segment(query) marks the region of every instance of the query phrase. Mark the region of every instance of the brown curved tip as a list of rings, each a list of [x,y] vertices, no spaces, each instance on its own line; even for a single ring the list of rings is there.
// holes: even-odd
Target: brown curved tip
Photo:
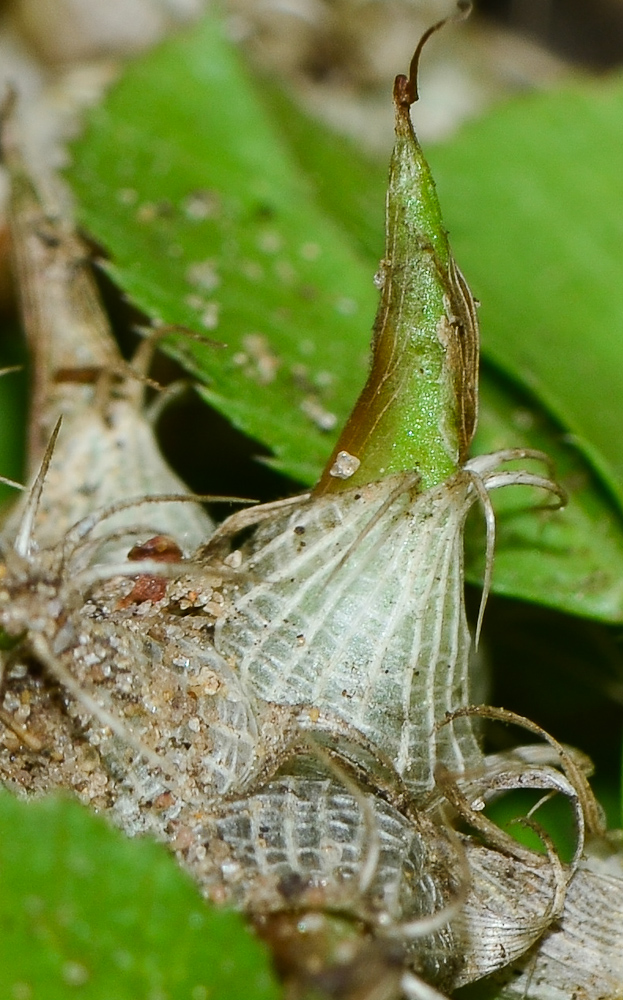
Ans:
[[[417,82],[420,58],[424,47],[431,36],[443,28],[446,24],[459,22],[464,20],[471,14],[473,7],[471,0],[457,0],[457,8],[454,14],[448,16],[435,23],[425,31],[418,43],[410,64],[408,78],[403,76],[402,79],[406,81],[404,88],[405,99],[398,101],[397,96],[397,89],[398,80],[402,78],[397,76],[394,87],[394,100],[402,106],[408,96],[408,107],[418,100],[419,95]]]

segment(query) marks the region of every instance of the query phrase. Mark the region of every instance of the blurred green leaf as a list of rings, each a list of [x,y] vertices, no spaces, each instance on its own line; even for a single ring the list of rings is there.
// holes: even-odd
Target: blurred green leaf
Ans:
[[[85,136],[76,144],[70,179],[79,198],[82,222],[113,255],[108,269],[131,298],[152,317],[201,329],[201,316],[219,319],[211,334],[228,342],[225,350],[178,339],[170,349],[206,384],[203,394],[241,429],[273,449],[276,466],[308,484],[316,478],[335,438],[313,422],[343,423],[364,381],[368,340],[377,298],[370,280],[382,251],[385,168],[369,162],[349,144],[295,109],[289,97],[267,82],[251,80],[212,17],[133,66],[91,119]],[[568,428],[583,436],[581,446],[612,488],[617,443],[612,433],[623,394],[614,395],[622,366],[607,346],[618,348],[614,310],[618,292],[613,276],[615,236],[623,225],[611,212],[619,146],[615,109],[623,100],[621,84],[584,84],[584,91],[541,95],[494,112],[430,154],[457,257],[482,303],[484,351],[520,385],[519,394],[490,367],[484,375],[479,451],[508,446],[540,447],[554,456],[572,497],[566,513],[523,513],[529,494],[495,497],[501,516],[494,584],[495,590],[604,620],[623,621],[623,532],[619,512],[568,438]],[[480,533],[475,528],[467,551],[470,580],[480,576]],[[589,378],[597,362],[613,376],[603,393]],[[601,120],[603,157],[588,156]],[[579,389],[564,407],[559,400],[561,383]],[[565,421],[560,427],[545,415],[544,407]],[[609,297],[603,291],[604,272],[610,282]],[[604,310],[614,313],[604,328]]]
[[[209,908],[163,848],[148,840],[130,841],[73,801],[55,798],[26,803],[0,793],[0,942],[1,996],[15,1000],[112,1000],[278,1000],[279,991],[272,977],[262,945],[255,940],[238,914]]]

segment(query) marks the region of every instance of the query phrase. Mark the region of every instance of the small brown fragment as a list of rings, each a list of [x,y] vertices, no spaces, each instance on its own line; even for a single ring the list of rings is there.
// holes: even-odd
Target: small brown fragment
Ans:
[[[165,578],[148,574],[144,574],[138,577],[134,586],[130,593],[120,600],[117,606],[120,609],[126,608],[134,604],[138,604],[148,601],[154,603],[163,599],[165,595],[167,582]]]
[[[156,810],[163,811],[170,808],[173,804],[175,800],[171,792],[167,791],[159,795],[153,802],[153,806]]]
[[[164,535],[156,535],[144,542],[133,546],[129,552],[127,558],[132,561],[140,561],[148,559],[159,562],[173,563],[184,560],[182,551],[175,541],[171,537]]]

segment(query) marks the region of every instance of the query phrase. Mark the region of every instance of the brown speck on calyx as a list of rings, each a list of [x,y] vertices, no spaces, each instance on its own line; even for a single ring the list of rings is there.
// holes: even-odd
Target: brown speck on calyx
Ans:
[[[123,609],[135,604],[140,604],[147,601],[155,603],[163,599],[166,593],[167,581],[165,578],[148,574],[143,574],[137,578],[136,582],[130,593],[120,600],[117,605],[118,609]]]
[[[137,561],[150,560],[163,563],[176,563],[183,560],[183,554],[181,549],[171,537],[164,535],[156,535],[144,542],[133,546],[127,557],[129,561]],[[166,593],[167,585],[166,578],[151,574],[141,574],[137,579],[130,593],[119,601],[117,607],[123,609],[135,604],[140,604],[147,601],[155,603],[163,599]]]
[[[157,810],[165,810],[171,807],[175,801],[174,797],[170,791],[162,793],[156,797],[153,802],[153,807]]]
[[[139,222],[146,223],[154,222],[157,218],[166,218],[174,215],[174,206],[166,198],[156,203],[146,202],[139,206],[136,212],[136,217]]]

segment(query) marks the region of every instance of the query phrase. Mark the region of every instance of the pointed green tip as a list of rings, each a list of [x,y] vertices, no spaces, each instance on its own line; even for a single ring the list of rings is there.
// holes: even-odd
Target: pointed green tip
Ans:
[[[396,138],[390,169],[386,213],[386,251],[376,279],[382,293],[374,329],[372,364],[369,377],[316,489],[320,494],[371,482],[401,471],[417,471],[425,490],[445,480],[465,459],[475,429],[477,402],[478,328],[474,300],[452,257],[431,172],[414,133],[409,108],[414,98],[412,80],[398,75],[394,88]]]

